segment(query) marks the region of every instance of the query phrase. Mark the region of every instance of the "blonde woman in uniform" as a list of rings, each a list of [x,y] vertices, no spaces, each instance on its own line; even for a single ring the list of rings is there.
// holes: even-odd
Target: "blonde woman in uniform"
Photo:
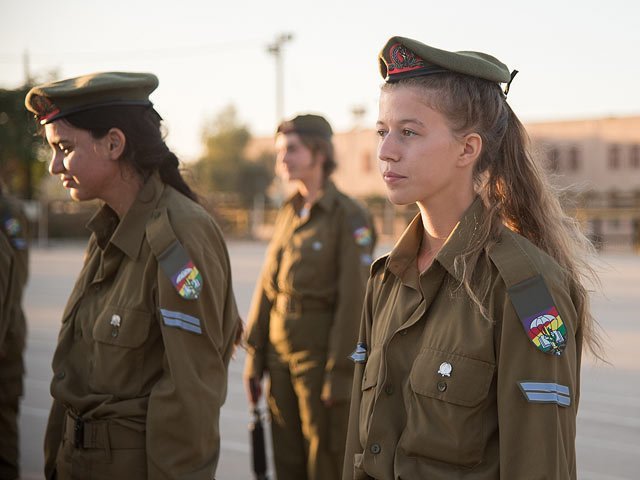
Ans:
[[[585,259],[591,248],[573,220],[565,216],[540,167],[532,159],[525,130],[507,102],[506,94],[515,73],[494,57],[478,52],[447,52],[407,38],[391,37],[378,57],[383,78],[378,121],[380,170],[391,202],[400,205],[415,203],[420,211],[390,253],[373,262],[358,342],[351,359],[356,363],[343,479],[576,479],[575,439],[582,346],[599,350],[583,281],[592,273]]]
[[[148,98],[159,82],[153,74],[107,72],[56,82],[33,88],[27,95],[26,105],[43,127],[53,154],[49,168],[76,201],[99,199],[103,205],[87,225],[91,233],[83,267],[63,314],[58,344],[53,359],[52,406],[45,438],[45,473],[47,479],[164,479],[183,478],[209,480],[214,477],[220,451],[218,416],[226,395],[227,368],[240,323],[232,290],[230,264],[222,234],[212,218],[200,207],[193,192],[181,177],[178,159],[167,147],[160,132],[160,118]]]

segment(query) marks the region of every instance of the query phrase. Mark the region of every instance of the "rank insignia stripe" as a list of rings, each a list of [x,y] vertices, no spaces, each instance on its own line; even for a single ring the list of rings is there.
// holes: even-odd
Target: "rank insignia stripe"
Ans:
[[[180,312],[173,311],[161,308],[160,312],[162,316],[164,325],[170,327],[174,327],[197,334],[202,334],[201,323],[199,319],[193,316]]]
[[[567,386],[551,382],[521,381],[517,383],[526,400],[531,403],[541,403],[556,404],[563,407],[569,407],[571,404],[570,390]]]
[[[354,363],[366,363],[367,357],[367,349],[366,344],[362,342],[358,342],[356,348],[349,357]]]

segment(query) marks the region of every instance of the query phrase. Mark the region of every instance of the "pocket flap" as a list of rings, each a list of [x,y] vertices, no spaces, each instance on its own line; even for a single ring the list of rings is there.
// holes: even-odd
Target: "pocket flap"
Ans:
[[[99,316],[93,328],[93,336],[95,340],[104,343],[127,348],[135,348],[140,346],[148,336],[151,319],[151,313],[121,307],[107,306]]]
[[[470,407],[477,405],[487,396],[495,368],[493,364],[463,356],[431,349],[423,350],[415,359],[410,375],[410,381],[413,391],[417,394],[441,400],[453,404]],[[449,376],[440,375],[439,371],[448,372]],[[444,364],[449,364],[444,368],[440,368]]]
[[[362,391],[367,390],[377,385],[380,367],[381,352],[381,348],[374,348],[371,352],[365,366],[362,382]]]

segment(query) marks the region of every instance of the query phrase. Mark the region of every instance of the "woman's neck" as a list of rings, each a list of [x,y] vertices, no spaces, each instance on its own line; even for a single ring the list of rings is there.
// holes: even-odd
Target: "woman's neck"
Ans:
[[[298,191],[303,200],[304,205],[311,205],[317,200],[321,193],[324,186],[324,178],[315,178],[311,180],[298,181]]]
[[[428,268],[467,209],[473,201],[475,194],[471,191],[466,194],[459,195],[454,198],[449,198],[443,201],[416,202],[419,208],[423,226],[423,236],[420,249],[418,255],[418,266],[421,273]]]
[[[119,219],[122,219],[134,203],[144,183],[140,175],[132,172],[124,172],[116,177],[108,192],[104,196],[103,200],[117,215]]]

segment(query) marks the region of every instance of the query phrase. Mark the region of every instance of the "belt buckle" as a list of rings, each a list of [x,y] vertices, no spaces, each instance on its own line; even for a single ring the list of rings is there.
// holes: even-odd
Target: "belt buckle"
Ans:
[[[77,417],[79,418],[74,418],[74,448],[84,448],[84,419]]]

